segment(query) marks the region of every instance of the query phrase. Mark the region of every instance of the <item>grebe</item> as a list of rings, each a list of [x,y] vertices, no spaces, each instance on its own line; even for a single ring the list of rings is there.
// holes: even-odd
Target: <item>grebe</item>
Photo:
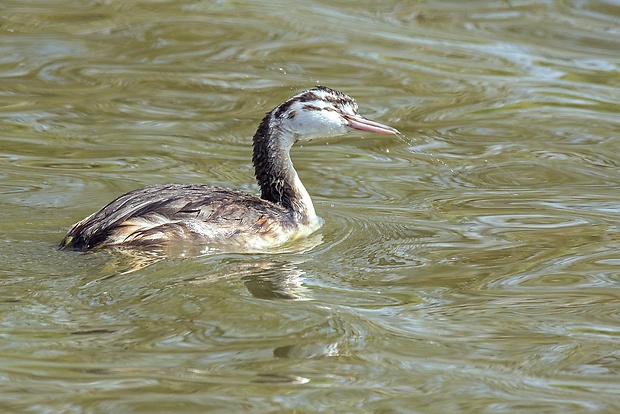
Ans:
[[[357,103],[346,94],[323,86],[319,86],[294,96],[272,110],[263,118],[253,138],[253,161],[256,177],[261,189],[261,198],[236,190],[197,184],[180,184],[154,185],[131,191],[119,197],[98,211],[73,225],[58,247],[62,249],[88,250],[99,246],[139,246],[158,245],[176,241],[188,241],[211,245],[230,245],[250,249],[259,249],[278,246],[290,240],[309,235],[322,225],[322,220],[317,216],[309,195],[294,169],[289,153],[294,142],[316,138],[340,136],[353,129],[383,134],[397,134],[397,129],[359,116]]]

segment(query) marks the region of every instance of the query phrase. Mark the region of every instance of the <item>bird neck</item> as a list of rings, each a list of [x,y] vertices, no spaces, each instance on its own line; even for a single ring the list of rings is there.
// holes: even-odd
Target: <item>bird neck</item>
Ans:
[[[290,211],[297,219],[306,224],[316,220],[316,214],[310,196],[300,180],[290,158],[290,150],[295,140],[292,134],[280,128],[273,120],[275,110],[264,117],[253,138],[253,160],[255,175],[261,189],[261,198],[277,204]]]

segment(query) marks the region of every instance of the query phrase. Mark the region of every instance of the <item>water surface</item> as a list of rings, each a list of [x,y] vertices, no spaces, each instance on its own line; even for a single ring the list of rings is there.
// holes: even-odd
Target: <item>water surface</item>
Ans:
[[[3,412],[35,413],[122,412],[537,412],[615,412],[620,410],[620,152],[618,142],[620,98],[620,5],[617,1],[361,2],[85,1],[5,1],[0,26],[0,246],[4,258],[0,273],[0,405]],[[397,127],[405,137],[359,135],[316,141],[295,150],[292,158],[326,225],[311,239],[266,254],[204,253],[179,247],[164,261],[154,252],[102,251],[84,254],[54,249],[68,227],[126,191],[153,183],[202,182],[257,192],[251,168],[251,137],[263,114],[293,94],[320,83],[357,97],[363,115]]]

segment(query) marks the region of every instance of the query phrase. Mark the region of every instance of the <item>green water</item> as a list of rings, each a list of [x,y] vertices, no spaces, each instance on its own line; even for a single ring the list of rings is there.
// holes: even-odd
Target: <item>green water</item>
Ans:
[[[616,1],[377,2],[75,1],[4,1],[0,21],[0,294],[0,411],[10,413],[238,412],[465,413],[610,413],[620,411],[620,51],[620,4]],[[163,260],[149,252],[103,251],[85,254],[54,249],[70,225],[127,191],[153,183],[200,182],[257,192],[251,164],[251,137],[263,114],[293,94],[319,83],[347,92],[358,100],[362,114],[400,129],[404,138],[356,134],[295,147],[292,160],[326,224],[312,239],[267,254],[206,254],[180,248]]]

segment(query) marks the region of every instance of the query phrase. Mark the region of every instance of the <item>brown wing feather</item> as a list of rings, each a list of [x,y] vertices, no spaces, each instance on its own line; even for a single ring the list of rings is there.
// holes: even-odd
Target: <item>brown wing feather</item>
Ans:
[[[85,250],[98,246],[109,244],[150,244],[176,240],[197,240],[208,243],[209,239],[205,231],[212,227],[217,239],[218,244],[228,241],[235,244],[235,239],[245,234],[255,234],[266,233],[275,225],[285,226],[289,223],[293,225],[288,211],[279,205],[239,191],[204,185],[193,185],[172,184],[151,186],[129,192],[119,197],[100,210],[74,225],[58,247]]]

